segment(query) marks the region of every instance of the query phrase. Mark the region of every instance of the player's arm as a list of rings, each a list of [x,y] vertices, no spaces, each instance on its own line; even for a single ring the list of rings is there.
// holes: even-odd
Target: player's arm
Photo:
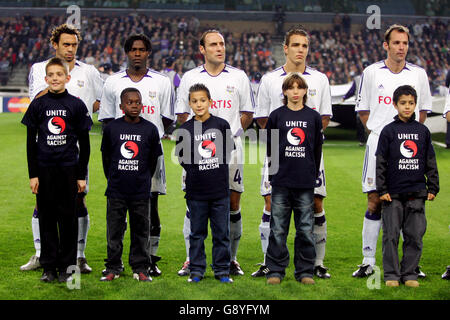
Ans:
[[[265,129],[266,125],[267,125],[268,117],[264,117],[262,118],[257,118],[256,121],[258,125],[261,129]]]
[[[253,113],[251,112],[241,112],[241,118],[240,116],[241,125],[243,129],[244,130],[245,130],[250,126],[253,121]]]
[[[320,164],[322,155],[323,135],[323,129],[322,127],[323,119],[322,117],[321,121],[317,121],[316,123],[314,151],[315,162],[316,174],[315,179],[319,178],[320,172]]]
[[[28,78],[29,84],[29,94],[30,100],[32,100],[45,94],[48,92],[48,86],[46,82],[45,81],[45,74],[44,74],[37,69],[39,69],[35,63],[31,68],[30,71]]]
[[[175,104],[175,113],[177,117],[177,123],[180,125],[186,122],[189,116],[190,112],[189,102],[188,100],[189,94],[189,90],[187,82],[188,82],[185,75],[181,80],[180,84],[177,90],[177,96]]]
[[[163,82],[164,80],[163,90],[159,98],[161,107],[160,112],[162,118],[162,122],[165,130],[174,122],[175,117],[174,113],[175,103],[175,95],[173,87],[168,77],[164,77]]]
[[[325,130],[329,124],[330,120],[331,117],[328,115],[324,115],[321,117],[322,125],[323,130]]]
[[[116,102],[115,93],[112,87],[111,80],[110,82],[111,77],[106,80],[103,88],[99,107],[99,111],[98,120],[104,123],[104,125],[111,121],[115,119],[116,111]]]
[[[103,87],[104,85],[104,81],[101,77],[99,72],[93,65],[91,68],[90,78],[92,82],[94,93],[95,98],[96,96],[96,100],[93,104],[93,113],[97,112],[99,110],[100,106],[100,102],[102,94]]]
[[[418,106],[419,108],[419,121],[420,123],[424,123],[427,117],[427,113],[432,111],[432,97],[429,82],[429,80],[425,70],[421,68],[420,75],[420,81],[419,83],[420,87],[418,90],[419,101],[420,105]]]
[[[370,99],[371,88],[370,73],[366,68],[361,75],[361,79],[359,91],[357,94],[356,104],[355,107],[355,111],[358,112],[360,119],[367,133],[370,133],[370,131],[367,127],[367,122],[369,118],[370,112],[370,105],[371,97]]]

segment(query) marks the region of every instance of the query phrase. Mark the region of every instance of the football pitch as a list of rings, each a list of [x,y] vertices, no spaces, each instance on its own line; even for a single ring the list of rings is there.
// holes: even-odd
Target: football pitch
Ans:
[[[6,113],[0,115],[0,170],[2,178],[0,184],[0,300],[411,300],[450,300],[450,282],[441,279],[441,275],[450,263],[450,151],[435,145],[440,179],[441,190],[435,201],[426,203],[427,229],[424,239],[424,248],[420,264],[427,277],[420,280],[420,287],[415,289],[404,287],[386,288],[382,275],[381,235],[378,242],[377,263],[381,271],[368,279],[355,279],[351,275],[362,261],[361,242],[362,223],[366,205],[366,197],[361,191],[361,172],[365,148],[359,147],[356,140],[328,139],[324,146],[324,155],[328,196],[324,202],[328,227],[327,251],[324,263],[328,268],[332,278],[325,280],[316,278],[315,286],[305,286],[294,280],[293,255],[293,237],[295,230],[292,223],[288,243],[292,258],[285,277],[280,286],[268,286],[264,278],[252,278],[251,273],[256,270],[263,257],[258,226],[260,222],[264,202],[259,193],[262,159],[255,164],[246,164],[244,171],[245,190],[241,200],[243,231],[238,253],[238,258],[245,275],[235,276],[233,284],[222,284],[215,280],[209,266],[204,280],[198,284],[188,283],[187,278],[178,276],[177,272],[184,262],[186,254],[182,230],[185,211],[184,193],[180,189],[181,167],[170,158],[176,143],[168,140],[163,141],[166,163],[167,195],[160,197],[159,206],[162,229],[158,254],[163,259],[157,263],[163,274],[149,283],[140,283],[132,279],[132,271],[128,264],[129,240],[129,227],[125,237],[123,261],[125,265],[125,273],[109,284],[99,281],[106,256],[106,199],[104,195],[106,183],[103,173],[100,150],[101,134],[100,125],[96,120],[91,134],[90,183],[87,204],[90,216],[90,229],[87,242],[86,257],[93,270],[92,274],[82,275],[77,288],[70,289],[64,284],[39,282],[42,270],[23,272],[18,269],[34,254],[31,226],[31,220],[35,199],[30,191],[26,159],[26,127],[20,124],[22,114]],[[211,235],[205,241],[208,266],[211,262]],[[247,145],[246,152],[254,154],[256,147]]]

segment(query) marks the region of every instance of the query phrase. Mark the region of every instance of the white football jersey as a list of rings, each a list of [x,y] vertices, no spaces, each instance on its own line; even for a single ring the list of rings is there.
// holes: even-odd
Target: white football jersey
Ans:
[[[398,73],[394,73],[388,68],[383,60],[368,66],[363,72],[361,79],[360,91],[359,91],[355,108],[356,112],[365,111],[370,111],[369,117],[366,125],[369,130],[379,135],[384,126],[390,123],[398,113],[394,107],[392,99],[394,91],[400,86],[405,85],[410,85],[416,90],[417,96],[416,119],[419,120],[419,111],[432,111],[432,99],[427,74],[423,68],[407,62],[402,70]]]
[[[230,66],[226,65],[221,73],[216,76],[211,76],[202,65],[187,72],[182,77],[180,85],[177,91],[177,100],[175,110],[175,114],[189,113],[191,117],[192,115],[188,100],[190,87],[195,84],[200,83],[204,84],[209,90],[213,101],[210,110],[211,114],[227,120],[229,124],[234,136],[238,136],[242,134],[243,130],[240,120],[240,112],[254,112],[254,97],[250,85],[250,81],[244,71]]]
[[[264,118],[269,116],[271,112],[283,105],[283,98],[282,85],[287,74],[282,66],[268,73],[267,73],[262,77],[258,91],[257,98],[257,103],[254,118]],[[332,112],[331,93],[328,79],[326,75],[310,67],[306,66],[305,70],[302,76],[307,83],[308,87],[306,105],[315,110],[322,116],[332,116]]]
[[[158,129],[161,138],[164,133],[164,126],[162,120],[162,116],[173,121],[174,117],[173,103],[174,99],[173,89],[169,77],[152,69],[148,69],[147,73],[140,81],[136,82],[132,81],[125,70],[120,71],[108,77],[105,82],[101,99],[98,120],[121,118],[124,114],[120,107],[120,95],[123,90],[130,87],[138,89],[141,92],[143,108],[140,116],[154,124]]]
[[[446,117],[446,115],[449,111],[450,113],[450,88],[449,86],[447,93],[445,103],[443,114],[444,117]]]
[[[88,108],[91,118],[93,113],[93,104],[96,100],[100,100],[103,86],[103,81],[98,70],[92,65],[87,64],[80,61],[76,61],[74,67],[70,72],[71,80],[66,84],[66,88],[70,94],[79,98],[85,103]],[[37,94],[48,87],[48,85],[45,80],[46,73],[45,68],[49,60],[33,64],[30,70],[29,77],[29,94],[30,100],[33,100]]]

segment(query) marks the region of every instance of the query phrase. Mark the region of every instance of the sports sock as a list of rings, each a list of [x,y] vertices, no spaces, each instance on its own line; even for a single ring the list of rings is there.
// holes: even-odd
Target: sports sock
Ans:
[[[190,245],[189,241],[190,229],[190,213],[188,209],[186,209],[186,214],[184,218],[183,233],[185,242],[186,254],[186,261],[189,261],[189,251]]]
[[[90,222],[89,215],[87,215],[82,217],[78,217],[78,235],[77,258],[85,258],[85,251],[88,232],[90,226]]]
[[[34,213],[32,219],[32,229],[34,246],[36,251],[35,255],[38,257],[40,257],[41,249],[40,234],[39,223],[39,219],[37,216],[37,211],[35,208]]]
[[[270,219],[271,215],[270,211],[263,209],[263,213],[259,227],[261,242],[262,250],[265,256],[266,253],[269,240],[270,232]]]
[[[230,237],[231,257],[231,261],[237,260],[236,259],[239,243],[242,233],[242,222],[240,209],[236,211],[230,211]]]
[[[375,265],[376,261],[375,257],[378,238],[382,223],[381,220],[381,214],[377,213],[371,214],[367,210],[364,220],[362,234],[363,241],[363,245],[362,250],[364,258],[362,263],[365,264]]]
[[[315,266],[323,265],[323,261],[325,256],[326,249],[327,233],[327,226],[324,209],[322,212],[314,214],[315,221],[313,229],[313,234],[315,241],[315,247],[316,255]]]

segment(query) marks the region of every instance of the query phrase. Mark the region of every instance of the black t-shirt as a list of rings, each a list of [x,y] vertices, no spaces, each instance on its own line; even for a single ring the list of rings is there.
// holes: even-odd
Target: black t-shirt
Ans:
[[[431,136],[430,132],[426,126],[412,119],[407,122],[403,122],[396,116],[394,121],[384,127],[380,134],[376,153],[377,159],[377,189],[382,195],[386,192],[391,194],[415,192],[426,190],[428,184],[429,191],[436,194],[439,189],[437,175],[437,169],[434,149],[431,142]],[[387,165],[382,165],[379,160],[384,160]],[[424,175],[428,174],[428,181]]]
[[[235,148],[229,123],[225,120],[211,115],[211,117],[203,122],[198,121],[193,118],[183,124],[177,131],[177,153],[180,163],[186,171],[186,191],[185,198],[195,200],[211,200],[218,199],[229,196],[229,170],[228,165],[231,151]]]
[[[286,106],[282,106],[272,112],[269,116],[266,128],[267,130],[267,156],[270,157],[269,178],[273,186],[278,186],[290,188],[315,188],[319,170],[323,139],[321,118],[318,112],[306,106],[297,111],[293,111]],[[278,132],[278,140],[274,140],[277,132]]]
[[[21,122],[29,128],[36,130],[38,134],[36,156],[38,165],[43,167],[58,166],[70,166],[77,165],[79,151],[77,146],[78,138],[81,132],[90,130],[92,125],[92,121],[87,108],[83,101],[76,97],[70,95],[66,89],[63,93],[57,94],[50,92],[32,101]]]
[[[162,154],[162,149],[158,131],[155,125],[141,117],[139,123],[128,123],[121,117],[109,123],[104,129],[101,147],[103,155],[103,159],[108,159],[104,164],[104,169],[108,182],[105,194],[108,197],[121,199],[138,200],[150,198],[151,192],[151,179],[156,166],[157,160]]]

